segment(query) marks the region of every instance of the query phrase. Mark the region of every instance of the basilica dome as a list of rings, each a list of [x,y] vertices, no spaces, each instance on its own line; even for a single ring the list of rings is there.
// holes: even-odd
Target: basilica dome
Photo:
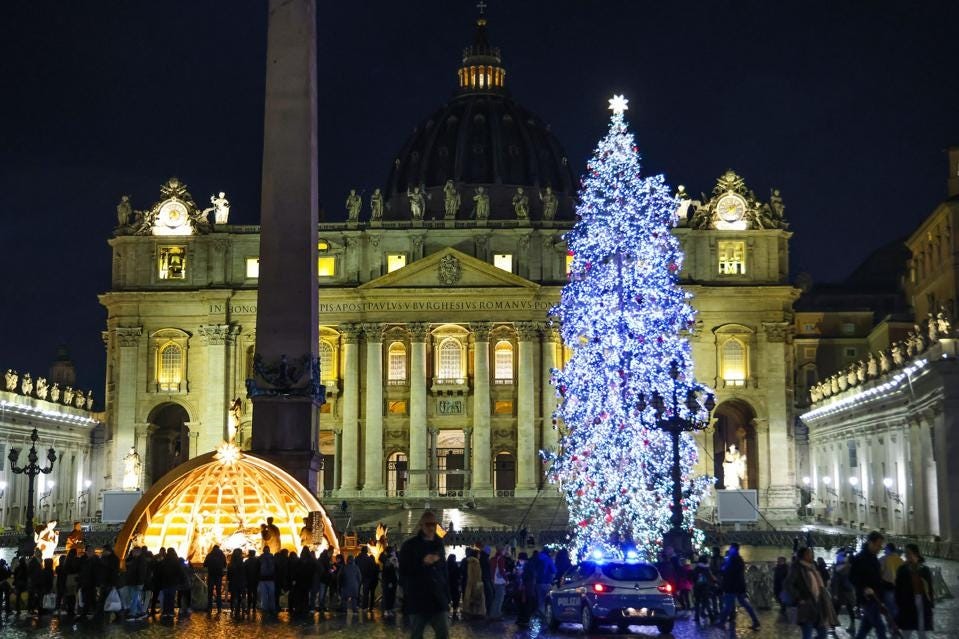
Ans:
[[[542,219],[543,206],[540,195],[548,186],[558,197],[557,219],[571,219],[573,215],[576,183],[563,147],[544,121],[515,101],[506,88],[506,75],[498,48],[489,45],[485,18],[479,17],[473,44],[465,49],[458,73],[458,88],[449,101],[416,127],[394,160],[389,176],[385,197],[389,203],[384,218],[398,220],[411,218],[408,189],[425,188],[427,195],[425,219],[442,218],[444,213],[444,185],[451,179],[462,201],[456,219],[471,219],[474,207],[473,197],[477,187],[483,187],[490,196],[490,219],[514,219],[511,201],[518,187],[523,188],[529,198],[530,216],[533,220]]]

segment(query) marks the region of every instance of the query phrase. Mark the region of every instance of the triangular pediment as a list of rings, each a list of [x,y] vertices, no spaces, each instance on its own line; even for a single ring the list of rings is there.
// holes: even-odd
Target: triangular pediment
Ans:
[[[359,290],[390,288],[482,288],[505,287],[535,289],[540,288],[539,284],[503,270],[453,248],[447,247],[435,253],[413,262],[402,268],[360,285]]]

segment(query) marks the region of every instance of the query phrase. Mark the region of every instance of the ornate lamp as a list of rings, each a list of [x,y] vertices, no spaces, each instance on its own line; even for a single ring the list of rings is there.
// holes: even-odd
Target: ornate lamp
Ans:
[[[36,448],[36,444],[39,438],[37,429],[34,428],[30,437],[32,444],[27,457],[28,464],[22,467],[17,465],[20,454],[20,448],[12,448],[8,456],[11,471],[17,474],[24,474],[28,476],[27,521],[27,536],[24,546],[32,554],[34,543],[34,502],[35,478],[42,473],[47,474],[51,473],[57,458],[56,451],[52,447],[48,449],[46,458],[50,462],[46,467],[42,467],[38,464],[39,458]]]

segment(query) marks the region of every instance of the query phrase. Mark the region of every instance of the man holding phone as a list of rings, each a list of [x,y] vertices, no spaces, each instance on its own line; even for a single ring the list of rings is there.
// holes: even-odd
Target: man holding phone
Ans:
[[[411,638],[422,639],[426,625],[430,625],[433,629],[436,639],[448,639],[449,630],[448,611],[450,601],[444,543],[437,533],[438,522],[434,513],[428,510],[422,514],[419,522],[417,535],[409,539],[402,545],[399,556],[399,570],[404,586],[405,607],[412,616]]]

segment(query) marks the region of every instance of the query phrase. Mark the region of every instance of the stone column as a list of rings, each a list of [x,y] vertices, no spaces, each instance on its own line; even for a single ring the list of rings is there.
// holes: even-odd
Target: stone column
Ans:
[[[426,490],[427,446],[426,375],[426,342],[430,324],[423,322],[408,324],[411,340],[410,381],[409,459],[409,486],[410,496],[423,496]]]
[[[438,436],[439,428],[430,426],[428,430],[429,434],[430,478],[429,486],[430,490],[435,491],[439,490],[440,478],[438,459]]]
[[[363,493],[363,497],[385,497],[385,491],[383,481],[383,366],[382,362],[383,340],[383,324],[372,323],[364,326],[367,345],[366,353],[365,428],[364,446],[365,450],[364,458],[365,462]]]
[[[464,439],[464,469],[465,473],[464,480],[464,489],[467,491],[471,491],[472,487],[472,473],[471,442],[473,429],[470,426],[463,429]]]
[[[541,327],[543,336],[542,345],[542,389],[541,397],[542,407],[542,444],[544,450],[554,450],[558,440],[558,432],[553,425],[552,416],[557,406],[556,390],[551,383],[551,370],[558,367],[557,349],[560,343],[560,337],[558,328],[550,323],[543,323]]]
[[[340,487],[342,459],[342,428],[334,430],[334,456],[333,479],[333,484],[330,488],[337,491]]]
[[[155,478],[150,478],[147,462],[147,445],[150,431],[153,426],[149,423],[137,423],[135,426],[135,437],[134,446],[141,460],[141,470],[139,480],[139,485],[142,491],[146,491],[150,486]],[[84,474],[84,479],[89,478],[89,474],[85,469]]]
[[[359,455],[358,418],[359,413],[358,344],[360,333],[359,325],[346,324],[339,327],[342,337],[342,346],[344,361],[341,454],[341,484],[339,488],[344,496],[352,496],[358,488],[358,474],[357,463]]]
[[[129,449],[134,445],[135,433],[137,378],[139,345],[142,335],[142,327],[121,327],[115,329],[115,347],[116,368],[114,373],[116,380],[116,408],[112,425],[113,441],[112,469],[106,469],[106,473],[112,473],[111,478],[106,487],[114,489],[122,489],[123,469],[123,461]]]
[[[517,431],[516,484],[515,495],[519,497],[535,495],[537,489],[536,485],[540,464],[535,446],[534,410],[534,349],[539,337],[534,322],[517,322],[516,326],[519,339],[519,358],[517,395],[518,399],[517,416]]]
[[[202,429],[199,434],[198,447],[200,454],[213,450],[227,439],[226,428],[226,418],[230,401],[229,392],[229,382],[226,369],[226,350],[232,343],[239,328],[228,323],[199,326],[199,334],[206,346],[207,369],[203,392],[204,400],[201,413]]]
[[[473,332],[474,344],[473,416],[473,431],[475,438],[471,459],[472,480],[471,484],[474,496],[492,496],[491,465],[490,377],[489,342],[491,322],[478,322],[469,324]]]
[[[781,384],[777,384],[772,380],[787,380],[786,364],[788,360],[787,348],[791,347],[790,324],[786,322],[762,322],[763,341],[760,345],[764,359],[763,373],[766,379],[768,420],[765,451],[760,443],[762,453],[759,467],[761,479],[760,490],[766,490],[765,514],[771,519],[787,519],[795,516],[798,499],[789,461],[794,452],[788,436],[788,422],[790,415],[786,391]],[[757,432],[760,442],[765,438]]]

